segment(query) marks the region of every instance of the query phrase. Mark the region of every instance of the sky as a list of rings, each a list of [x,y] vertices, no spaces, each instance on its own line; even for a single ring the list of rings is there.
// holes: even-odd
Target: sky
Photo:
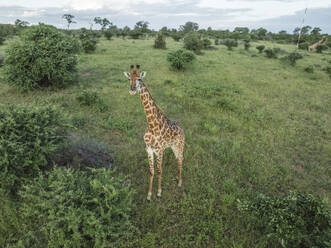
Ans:
[[[227,29],[233,30],[236,27],[249,27],[250,29],[263,27],[270,31],[275,32],[285,30],[291,33],[295,28],[300,26],[304,17],[304,25],[321,28],[323,33],[327,33],[331,34],[331,0],[53,0],[49,1],[43,0],[0,0],[0,23],[13,23],[17,19],[27,21],[31,24],[37,24],[41,22],[53,25],[64,29],[68,23],[61,16],[68,13],[74,15],[77,23],[72,24],[71,28],[89,27],[93,21],[94,17],[100,17],[109,19],[113,24],[119,27],[128,26],[132,28],[136,22],[143,20],[150,23],[150,28],[157,30],[165,26],[169,28],[176,28],[188,21],[198,22],[200,28]],[[307,12],[305,16],[304,12],[307,7]],[[98,28],[94,23],[93,28]]]

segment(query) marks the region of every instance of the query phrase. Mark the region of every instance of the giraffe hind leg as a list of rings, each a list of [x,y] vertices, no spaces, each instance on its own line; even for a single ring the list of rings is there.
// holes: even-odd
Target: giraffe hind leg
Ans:
[[[178,187],[181,187],[182,183],[182,170],[183,158],[183,154],[184,144],[180,142],[175,145],[171,147],[173,151],[177,161],[178,169]]]

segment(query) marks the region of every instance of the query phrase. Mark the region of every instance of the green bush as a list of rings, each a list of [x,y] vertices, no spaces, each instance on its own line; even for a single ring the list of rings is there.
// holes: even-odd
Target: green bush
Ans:
[[[250,43],[245,41],[244,43],[244,47],[246,51],[249,50],[250,46],[251,47]]]
[[[262,53],[265,48],[265,46],[264,45],[260,45],[255,48],[260,52],[258,53]]]
[[[172,68],[179,70],[183,69],[185,66],[186,65],[191,62],[195,59],[195,55],[192,52],[181,49],[178,50],[173,52],[168,53],[167,59],[170,64]]]
[[[203,49],[203,43],[201,39],[200,38],[199,34],[196,32],[189,32],[189,33],[185,35],[184,40],[184,48],[187,48],[185,49],[190,50],[197,54],[201,54],[201,49]]]
[[[90,53],[95,51],[96,50],[96,46],[97,42],[95,35],[96,33],[90,30],[85,29],[87,28],[82,28],[80,31],[79,38],[80,38],[83,49],[85,52],[86,53]]]
[[[309,44],[308,42],[303,42],[299,44],[298,48],[304,50],[308,50]]]
[[[79,94],[76,98],[82,106],[86,106],[95,107],[101,112],[104,112],[108,110],[108,107],[103,100],[99,95],[98,92],[94,91],[83,90],[80,95]]]
[[[272,48],[268,48],[263,51],[265,52],[267,57],[270,58],[277,58],[277,52],[278,52],[277,48],[271,49]]]
[[[284,58],[288,61],[289,61],[292,66],[294,66],[295,65],[297,60],[300,59],[304,58],[303,57],[300,53],[296,52],[293,52],[291,53],[287,56]]]
[[[166,42],[164,36],[163,37],[162,33],[158,33],[155,39],[154,44],[154,48],[161,49],[166,49]]]
[[[42,174],[32,183],[26,186],[24,190],[20,193],[23,203],[20,211],[23,220],[22,231],[18,243],[22,247],[87,247],[116,247],[123,246],[131,239],[134,228],[130,220],[130,213],[132,206],[132,192],[128,184],[127,179],[122,176],[114,177],[112,170],[100,169],[93,169],[85,171],[55,168],[46,176]]]
[[[104,31],[104,35],[107,40],[111,40],[111,39],[113,36],[113,32],[110,30],[108,29]]]
[[[228,50],[232,50],[233,47],[237,47],[238,46],[238,42],[236,40],[232,39],[225,39],[223,43],[228,49]]]
[[[0,54],[0,68],[2,66],[4,61],[5,57],[4,55]]]
[[[306,67],[305,66],[304,70],[309,73],[313,73],[314,71],[314,67],[311,65],[310,65]]]
[[[173,32],[171,35],[171,36],[174,40],[178,42],[178,40],[179,42],[182,37],[183,39],[183,36],[178,32]]]
[[[17,87],[23,90],[28,90],[44,86],[49,86],[62,87],[66,83],[74,81],[76,77],[77,54],[80,48],[79,43],[75,38],[66,35],[52,26],[41,24],[40,25],[29,27],[23,33],[19,41],[14,42],[8,47],[5,62],[5,72],[8,83]]]
[[[66,125],[59,112],[54,107],[31,107],[16,105],[11,105],[7,107],[1,105],[0,112],[0,187],[8,192],[15,193],[20,186],[32,178],[38,175],[40,171],[48,169],[49,159],[53,153],[65,139],[63,134],[65,133]]]
[[[296,192],[290,192],[289,194],[274,198],[269,197],[261,194],[254,199],[248,202],[239,202],[238,208],[242,212],[249,215],[249,219],[250,225],[260,232],[263,238],[264,247],[290,247],[294,248],[298,247],[330,247],[331,234],[330,230],[331,224],[331,212],[321,200],[309,194],[303,194]]]
[[[316,47],[316,52],[318,53],[322,53],[323,51],[328,49],[329,48],[325,45],[320,45]]]
[[[324,69],[331,79],[331,66],[328,66]]]
[[[215,45],[219,45],[220,43],[219,39],[215,39],[214,43]]]
[[[211,46],[212,42],[207,38],[205,38],[202,40],[203,46],[203,48],[206,49]]]
[[[5,38],[1,36],[0,37],[0,45],[3,45],[5,40]]]

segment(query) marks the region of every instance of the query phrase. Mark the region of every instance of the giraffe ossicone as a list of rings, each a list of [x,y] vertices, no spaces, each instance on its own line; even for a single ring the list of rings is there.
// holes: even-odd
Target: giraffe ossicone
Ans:
[[[146,75],[145,71],[140,72],[140,67],[138,64],[135,70],[133,65],[130,66],[130,72],[123,72],[130,82],[130,90],[129,92],[132,96],[138,92],[144,108],[148,125],[147,129],[144,136],[144,140],[149,162],[149,186],[147,200],[151,200],[152,192],[152,186],[154,175],[154,155],[156,155],[158,183],[158,189],[157,196],[161,198],[162,188],[161,190],[162,170],[162,159],[164,150],[169,147],[172,149],[177,161],[178,171],[178,186],[182,186],[182,166],[184,157],[183,156],[185,141],[184,131],[177,121],[172,121],[167,118],[161,109],[157,106],[145,84],[144,84],[142,80]]]

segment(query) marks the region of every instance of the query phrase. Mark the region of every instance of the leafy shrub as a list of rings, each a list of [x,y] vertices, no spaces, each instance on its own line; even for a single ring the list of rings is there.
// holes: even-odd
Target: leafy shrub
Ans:
[[[138,29],[134,29],[129,32],[129,36],[133,39],[139,39],[142,35],[143,37],[143,33]]]
[[[265,52],[267,57],[270,58],[277,58],[277,49],[273,48],[275,49],[268,48],[263,51]]]
[[[207,38],[206,38],[202,40],[204,50],[205,49],[206,49],[211,46],[212,42]]]
[[[304,50],[308,50],[309,44],[308,42],[303,42],[299,44],[298,48]]]
[[[172,68],[179,70],[183,69],[185,66],[187,64],[191,62],[195,59],[195,55],[192,52],[181,49],[178,50],[173,52],[168,53],[167,59],[170,64]]]
[[[166,42],[164,36],[163,37],[162,33],[158,33],[155,39],[154,44],[154,48],[161,49],[165,49],[166,47]]]
[[[65,123],[59,112],[55,109],[51,107],[45,107],[41,108],[16,105],[11,105],[7,107],[1,105],[0,112],[0,187],[4,189],[8,192],[16,193],[17,189],[23,184],[39,173],[39,172],[48,168],[48,161],[52,154],[64,140],[63,134],[66,129]]]
[[[1,36],[0,37],[0,45],[4,45],[3,44],[5,40],[5,38]]]
[[[83,90],[81,94],[76,97],[76,98],[80,103],[81,105],[86,106],[93,106],[97,108],[100,112],[103,112],[108,110],[108,106],[105,104],[103,100],[96,91],[93,91]]]
[[[309,73],[313,73],[314,71],[314,67],[311,65],[310,65],[306,67],[305,68],[304,70]]]
[[[291,53],[287,56],[285,57],[287,61],[289,61],[292,66],[294,66],[295,65],[297,60],[300,59],[304,58],[303,57],[300,53],[296,52],[293,52]]]
[[[324,69],[331,79],[331,66],[328,66]]]
[[[245,41],[244,46],[244,47],[246,51],[249,50],[250,46],[251,47],[250,43]]]
[[[226,46],[227,46],[228,50],[232,50],[233,47],[237,47],[238,46],[238,42],[236,40],[232,39],[225,39],[223,44]]]
[[[171,36],[174,40],[178,42],[178,40],[179,42],[182,37],[183,39],[183,36],[178,32],[173,32],[171,35]]]
[[[2,66],[4,61],[5,57],[4,55],[0,54],[0,68]]]
[[[329,48],[325,45],[320,45],[316,47],[316,52],[318,53],[322,53],[323,51],[328,49]]]
[[[215,45],[219,45],[220,43],[219,39],[215,39],[214,43]]]
[[[75,135],[68,136],[68,141],[57,150],[55,152],[51,162],[55,162],[55,164],[72,168],[76,169],[99,168],[111,168],[114,163],[114,157],[112,149],[106,144],[95,141]]]
[[[265,46],[264,45],[260,45],[255,48],[260,52],[258,53],[262,53],[265,48]]]
[[[104,35],[107,40],[111,40],[111,39],[113,36],[113,32],[110,30],[108,29],[104,31]]]
[[[265,247],[325,247],[329,247],[330,243],[331,212],[321,200],[309,194],[303,194],[296,192],[290,192],[289,194],[276,198],[271,198],[261,194],[251,201],[242,203],[241,201],[238,206],[240,211],[250,214],[249,220],[254,227],[261,232],[264,238]]]
[[[199,36],[197,32],[189,32],[189,33],[185,35],[184,40],[184,48],[187,48],[185,49],[190,50],[197,54],[201,54],[201,50],[203,47],[203,43]]]
[[[116,247],[123,246],[132,236],[134,228],[130,220],[130,213],[132,206],[132,192],[126,179],[121,175],[115,178],[111,170],[101,169],[93,169],[85,171],[55,168],[47,176],[40,174],[33,183],[25,187],[25,190],[21,192],[21,196],[24,203],[20,210],[23,219],[22,232],[18,243],[23,247]]]
[[[80,38],[83,49],[85,52],[86,53],[90,53],[96,50],[96,47],[97,41],[95,37],[96,32],[95,34],[93,31],[89,30],[85,29],[87,28],[82,28],[80,32],[79,37]]]
[[[62,87],[65,83],[74,81],[76,78],[76,71],[77,59],[76,55],[79,51],[80,47],[78,41],[74,38],[66,35],[56,29],[55,27],[43,24],[30,27],[25,30],[20,39],[20,41],[13,42],[7,50],[7,53],[5,61],[5,71],[8,83],[17,87],[23,90],[28,90],[44,86],[49,86]]]

